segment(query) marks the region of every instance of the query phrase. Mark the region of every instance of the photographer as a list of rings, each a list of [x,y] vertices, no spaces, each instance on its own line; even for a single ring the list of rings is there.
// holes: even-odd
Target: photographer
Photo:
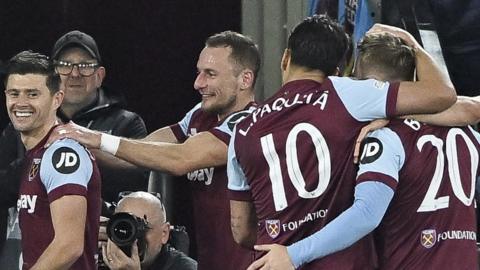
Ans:
[[[146,223],[144,239],[145,246],[138,247],[137,244],[143,240],[142,238],[135,240],[131,248],[131,256],[127,255],[109,238],[107,243],[103,245],[102,252],[104,262],[111,270],[122,269],[140,269],[144,270],[148,269],[163,270],[173,269],[178,270],[190,270],[197,269],[197,263],[192,259],[181,252],[174,249],[167,244],[170,232],[170,225],[166,220],[165,210],[159,198],[147,192],[138,191],[128,194],[120,200],[114,213],[128,213],[137,217]],[[139,253],[143,253],[143,260],[140,259]],[[100,240],[102,237],[102,230],[100,233]]]

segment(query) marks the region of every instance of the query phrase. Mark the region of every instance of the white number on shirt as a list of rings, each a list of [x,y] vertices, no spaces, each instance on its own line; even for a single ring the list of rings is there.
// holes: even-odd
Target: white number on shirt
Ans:
[[[446,144],[446,155],[448,163],[448,170],[451,186],[456,197],[466,206],[470,206],[474,198],[476,173],[478,166],[479,154],[470,138],[461,129],[453,128],[447,133]],[[424,135],[417,141],[417,148],[421,151],[426,142],[430,142],[437,150],[438,155],[437,156],[436,168],[429,188],[417,212],[426,212],[435,211],[441,209],[448,208],[450,196],[436,197],[442,181],[445,162],[444,154],[442,150],[444,142],[433,135]],[[468,197],[461,183],[461,178],[459,170],[459,166],[456,141],[457,136],[462,137],[465,142],[470,154],[471,182],[471,189]]]
[[[328,147],[324,138],[320,131],[314,126],[307,123],[299,123],[289,133],[286,142],[286,160],[289,178],[297,191],[299,196],[306,199],[317,198],[325,191],[330,181],[331,169],[330,155]],[[272,185],[272,192],[276,211],[280,211],[286,208],[288,205],[286,198],[280,161],[280,157],[276,151],[272,133],[261,138],[261,145],[264,156],[269,166],[269,174]],[[319,177],[317,187],[312,191],[305,190],[305,180],[299,166],[297,151],[297,137],[300,132],[306,132],[312,138],[318,162],[318,171]]]

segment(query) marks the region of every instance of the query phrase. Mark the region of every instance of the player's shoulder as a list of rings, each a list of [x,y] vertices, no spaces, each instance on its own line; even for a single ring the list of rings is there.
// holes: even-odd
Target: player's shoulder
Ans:
[[[405,149],[403,145],[402,141],[399,135],[395,131],[388,127],[385,127],[380,129],[373,131],[363,140],[361,148],[361,153],[360,164],[365,165],[376,162],[380,162],[380,164],[386,160],[389,161],[388,157],[399,157],[402,164],[404,159],[405,153]]]
[[[401,136],[396,130],[388,126],[371,132],[366,138],[363,143],[364,145],[373,144],[378,144],[379,148],[383,148],[384,144],[390,147],[398,148],[397,147],[403,148],[403,146]]]
[[[41,173],[43,173],[55,171],[62,174],[72,174],[82,168],[86,168],[90,170],[93,162],[94,158],[85,147],[76,141],[71,139],[65,138],[54,142],[47,148],[43,155],[42,160]]]
[[[443,127],[438,127],[426,124],[409,118],[403,119],[391,119],[388,127],[399,135],[402,139],[406,139],[410,136],[418,136],[419,134],[431,131],[432,129],[445,128]]]
[[[43,157],[51,157],[55,158],[55,157],[59,158],[63,155],[74,155],[79,158],[83,158],[87,153],[93,160],[93,158],[86,148],[78,142],[72,139],[64,138],[65,139],[58,140],[54,142],[48,147],[44,153]]]
[[[201,108],[201,102],[199,102],[186,113],[185,118],[189,119],[189,120],[196,116],[204,114],[204,112]]]
[[[69,138],[65,138],[53,142],[47,149],[47,151],[52,151],[52,150],[60,148],[65,147],[76,149],[86,149],[77,141]]]
[[[253,106],[248,106],[243,110],[235,112],[231,114],[222,122],[221,126],[225,126],[232,133],[236,125],[246,118],[256,109],[256,105],[251,105]]]
[[[204,111],[201,110],[201,102],[197,103],[194,107],[192,107],[188,113],[192,114],[196,113],[200,113]]]
[[[374,79],[358,79],[349,77],[345,77],[329,76],[328,79],[331,83],[333,87],[336,91],[343,92],[347,91],[347,93],[351,93],[350,91],[362,92],[376,90],[381,91],[385,91],[389,88],[390,84],[389,82],[381,81]]]

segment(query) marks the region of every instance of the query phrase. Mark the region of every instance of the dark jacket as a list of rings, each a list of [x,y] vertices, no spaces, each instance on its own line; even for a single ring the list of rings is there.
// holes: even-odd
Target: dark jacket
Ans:
[[[197,270],[197,262],[183,253],[174,249],[167,244],[163,246],[161,251],[156,259],[152,265],[147,269],[150,270]]]
[[[122,108],[125,106],[124,98],[116,93],[101,87],[98,92],[98,96],[96,100],[93,104],[78,112],[70,119],[68,118],[59,109],[58,116],[65,123],[71,120],[77,124],[91,129],[100,131],[114,135],[130,138],[142,138],[147,135],[147,131],[143,119],[137,114]]]

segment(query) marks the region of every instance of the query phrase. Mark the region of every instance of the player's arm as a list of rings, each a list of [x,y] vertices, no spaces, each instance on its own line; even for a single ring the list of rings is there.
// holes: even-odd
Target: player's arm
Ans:
[[[302,240],[287,247],[288,253],[295,267],[299,266],[314,260],[344,249],[350,246],[365,236],[372,231],[378,226],[386,211],[394,193],[392,189],[383,183],[372,181],[367,181],[356,186],[354,204],[340,215],[316,233]]]
[[[159,129],[151,133],[145,137],[142,141],[156,142],[177,143],[178,143],[178,141],[172,129],[168,126]]]
[[[255,209],[251,198],[250,189],[245,174],[238,161],[235,150],[236,130],[234,130],[228,146],[227,167],[228,185],[230,201],[231,221],[231,229],[235,242],[246,248],[252,248],[256,241],[257,227],[257,218]]]
[[[416,60],[416,70],[419,81],[413,82],[401,82],[399,87],[397,99],[396,112],[397,115],[428,113],[436,113],[445,110],[454,104],[456,99],[456,92],[451,82],[442,72],[440,68],[433,59],[418,43],[413,36],[403,29],[391,26],[379,24],[375,24],[368,33],[377,33],[388,32],[402,39],[415,50]]]
[[[85,196],[73,195],[68,195],[60,198],[50,203],[50,208],[52,221],[55,235],[53,240],[39,258],[35,264],[31,269],[34,270],[46,269],[50,270],[59,269],[69,269],[76,260],[80,257],[83,252],[84,246],[84,238],[87,207],[87,202]]]
[[[246,248],[252,248],[256,241],[257,225],[257,221],[254,207],[252,202],[246,201],[240,201],[230,200],[231,218],[231,228],[233,236],[235,242]]]
[[[133,163],[137,165],[153,169],[168,172],[175,175],[182,175],[190,171],[207,167],[221,166],[226,164],[227,152],[227,145],[221,140],[209,132],[201,132],[187,139],[184,143],[178,144],[155,142],[146,142],[121,138],[118,149],[115,155],[125,160]]]
[[[480,96],[472,97],[458,96],[457,101],[453,106],[442,112],[435,114],[409,115],[408,118],[422,122],[435,125],[446,126],[457,126],[474,125],[480,122]]]
[[[348,247],[369,233],[377,227],[383,217],[394,194],[394,189],[398,180],[398,172],[403,165],[405,155],[399,136],[389,129],[383,129],[374,132],[366,141],[365,146],[374,149],[383,149],[376,152],[366,151],[362,156],[361,163],[357,179],[358,183],[355,189],[355,197],[353,205],[315,234],[287,247],[288,254],[295,267],[325,256]],[[272,258],[267,256],[264,261],[258,260],[258,264],[267,264]]]
[[[110,167],[120,169],[118,168],[125,169],[133,169],[137,168],[137,166],[129,162],[123,160],[108,153],[102,151],[98,149],[91,149],[100,164]],[[174,134],[170,127],[167,126],[157,130],[148,135],[144,138],[138,140],[145,142],[159,142],[174,143],[178,143],[177,139]]]
[[[135,165],[157,170],[168,172],[175,175],[182,175],[190,171],[207,167],[212,167],[226,164],[227,150],[227,145],[221,140],[209,132],[202,132],[189,138],[183,143],[179,144],[129,139],[115,136],[87,129],[72,123],[65,125],[56,128],[53,135],[49,139],[49,143],[65,137],[71,138],[81,143],[91,149],[100,149]]]
[[[255,249],[261,251],[267,251],[267,254],[250,265],[247,270],[262,269],[262,267],[269,269],[290,269],[297,268],[302,265],[348,247],[365,236],[376,228],[384,215],[393,196],[393,191],[383,183],[371,181],[359,184],[355,190],[355,199],[353,205],[319,231],[308,237],[285,248],[284,246],[276,244],[255,246]]]

